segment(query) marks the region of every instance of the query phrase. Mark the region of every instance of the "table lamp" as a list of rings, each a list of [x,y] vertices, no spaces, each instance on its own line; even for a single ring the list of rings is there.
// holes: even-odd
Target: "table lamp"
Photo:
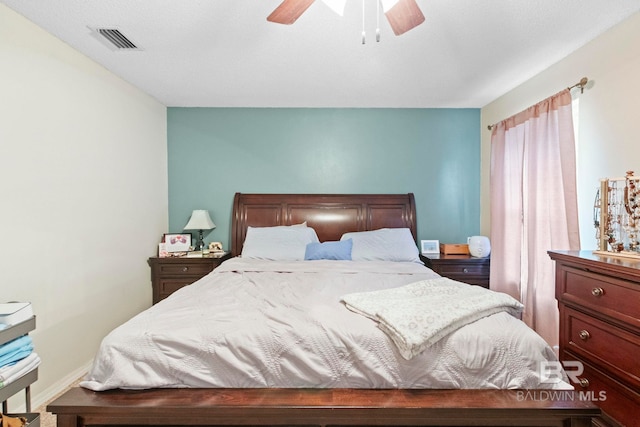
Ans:
[[[203,230],[210,230],[216,228],[216,226],[212,220],[207,210],[193,210],[190,218],[187,224],[185,225],[184,230],[198,230],[199,232],[198,239],[194,249],[198,250],[204,250],[203,234]]]

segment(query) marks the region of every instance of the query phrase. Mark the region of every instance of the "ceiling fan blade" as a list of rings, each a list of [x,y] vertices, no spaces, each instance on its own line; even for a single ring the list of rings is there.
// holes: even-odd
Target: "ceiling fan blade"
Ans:
[[[315,0],[285,0],[267,17],[267,21],[289,25],[294,23],[306,10]]]
[[[385,12],[385,14],[395,34],[396,35],[400,35],[410,30],[424,22],[425,18],[415,0],[399,0],[395,5]]]

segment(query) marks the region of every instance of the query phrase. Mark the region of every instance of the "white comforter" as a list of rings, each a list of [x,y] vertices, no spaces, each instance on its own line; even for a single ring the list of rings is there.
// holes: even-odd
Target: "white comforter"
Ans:
[[[543,360],[556,360],[553,351],[541,338],[519,320],[505,313],[497,313],[468,324],[440,340],[410,360],[405,360],[389,337],[371,320],[348,310],[340,301],[344,294],[392,288],[439,276],[419,264],[391,262],[316,261],[279,262],[235,259],[225,262],[213,272],[136,316],[110,333],[103,341],[92,367],[81,386],[97,391],[115,388],[217,387],[410,388],[571,388],[567,383],[541,384],[538,365]]]

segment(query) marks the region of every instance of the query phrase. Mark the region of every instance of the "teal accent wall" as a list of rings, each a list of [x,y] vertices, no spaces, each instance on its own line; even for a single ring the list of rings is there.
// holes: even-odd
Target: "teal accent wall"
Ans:
[[[233,197],[236,192],[254,193],[415,193],[419,239],[436,239],[448,243],[466,242],[466,237],[480,233],[480,109],[318,109],[296,108],[192,108],[170,107],[168,113],[169,232],[181,232],[193,209],[207,209],[218,227],[205,236],[205,241],[221,241],[228,248]]]

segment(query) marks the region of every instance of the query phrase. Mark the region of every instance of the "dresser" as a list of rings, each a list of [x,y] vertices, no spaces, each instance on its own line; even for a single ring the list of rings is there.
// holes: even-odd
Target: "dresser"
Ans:
[[[489,289],[490,264],[490,257],[478,258],[468,255],[464,255],[426,254],[428,255],[420,255],[421,260],[430,268],[442,276],[473,285],[478,285]]]
[[[556,263],[556,294],[560,315],[560,358],[561,362],[574,361],[581,362],[585,369],[578,377],[578,383],[574,384],[577,391],[590,392],[584,395],[595,397],[594,401],[603,411],[604,415],[599,425],[613,425],[640,426],[640,259],[596,255],[589,251],[550,251],[549,255]]]
[[[153,304],[155,304],[179,289],[196,281],[212,271],[224,261],[232,257],[228,251],[220,255],[209,255],[197,258],[177,257],[168,257],[164,258],[156,257],[152,257],[148,259],[148,263],[151,268],[151,277],[153,293],[152,300]]]

